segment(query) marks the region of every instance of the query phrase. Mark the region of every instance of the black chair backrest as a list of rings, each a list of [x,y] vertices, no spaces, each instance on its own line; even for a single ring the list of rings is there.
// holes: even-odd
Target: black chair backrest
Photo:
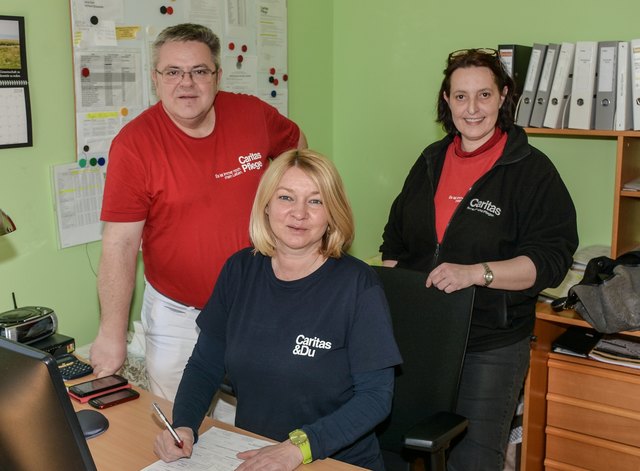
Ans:
[[[380,278],[389,304],[395,336],[403,358],[403,364],[397,368],[395,391],[392,411],[388,419],[380,426],[378,436],[381,448],[398,454],[402,452],[402,437],[407,430],[420,421],[439,411],[454,412],[462,366],[468,338],[475,290],[471,287],[448,294],[433,287],[425,288],[427,274],[399,268],[374,267]]]

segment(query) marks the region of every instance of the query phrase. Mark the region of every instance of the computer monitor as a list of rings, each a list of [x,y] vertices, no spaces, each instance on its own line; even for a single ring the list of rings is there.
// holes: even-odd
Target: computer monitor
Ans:
[[[0,471],[67,470],[97,470],[86,442],[80,423],[71,403],[55,360],[49,354],[31,347],[0,337]]]

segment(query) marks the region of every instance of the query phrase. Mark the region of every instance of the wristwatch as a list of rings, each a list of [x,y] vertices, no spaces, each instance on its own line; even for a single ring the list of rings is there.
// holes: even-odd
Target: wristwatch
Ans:
[[[312,457],[310,445],[308,438],[305,432],[301,429],[297,429],[289,433],[289,438],[292,443],[300,448],[303,456],[303,464],[308,464],[312,462]]]
[[[483,262],[484,263],[481,263],[485,271],[483,276],[484,280],[484,285],[485,287],[489,286],[492,282],[494,278],[494,275],[488,264]]]

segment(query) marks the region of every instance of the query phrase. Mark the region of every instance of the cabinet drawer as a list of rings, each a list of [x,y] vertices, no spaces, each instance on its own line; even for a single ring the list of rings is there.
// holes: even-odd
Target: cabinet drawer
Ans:
[[[546,458],[554,462],[570,464],[575,467],[587,469],[593,471],[609,471],[614,469],[618,471],[637,471],[640,467],[640,449],[555,428],[548,425],[546,429]]]
[[[548,392],[619,408],[640,412],[640,370],[635,370],[628,368],[629,372],[623,372],[610,369],[595,362],[593,366],[570,361],[564,361],[550,358],[548,362],[549,371],[548,378]]]
[[[575,399],[555,394],[547,394],[547,425],[559,428],[640,448],[640,413]]]

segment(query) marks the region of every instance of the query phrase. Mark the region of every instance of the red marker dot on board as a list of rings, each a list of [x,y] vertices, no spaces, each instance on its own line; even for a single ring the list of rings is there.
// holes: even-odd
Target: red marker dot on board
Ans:
[[[276,69],[272,67],[271,69],[270,67],[270,74],[273,75],[276,73]]]
[[[238,63],[242,63],[244,59],[242,55],[238,55],[237,57],[237,61]]]
[[[277,86],[279,83],[278,79],[274,79],[274,83],[273,81],[274,86]]]
[[[286,82],[287,80],[288,82],[288,76],[287,74],[283,74],[282,79],[282,80]]]
[[[173,7],[169,6],[166,10],[167,10],[167,14],[171,15],[175,12],[174,11]]]
[[[242,45],[241,49],[243,53],[244,52],[247,52],[248,48],[246,45]]]
[[[90,75],[90,71],[89,69],[85,67],[86,68],[82,68],[81,73],[82,76],[85,77],[89,77]]]
[[[229,50],[234,50],[235,48],[235,44],[232,42],[231,41],[228,45]]]

